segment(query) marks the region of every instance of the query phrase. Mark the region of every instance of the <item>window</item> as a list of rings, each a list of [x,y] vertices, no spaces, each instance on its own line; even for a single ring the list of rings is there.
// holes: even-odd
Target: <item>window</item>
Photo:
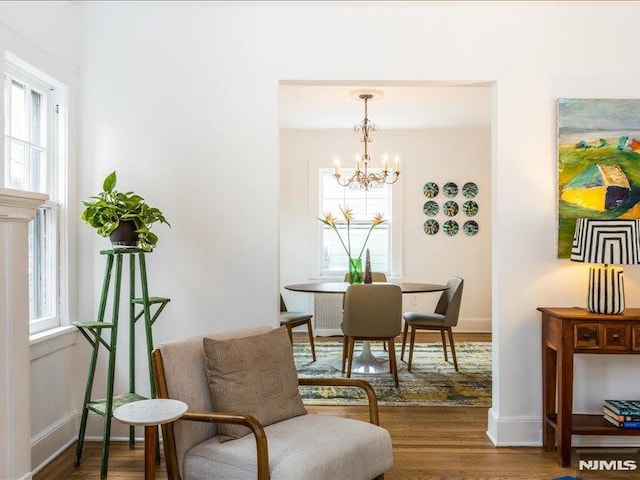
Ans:
[[[29,224],[29,287],[30,333],[36,333],[60,325],[60,214],[63,183],[59,179],[65,163],[64,144],[64,124],[61,120],[64,103],[64,90],[60,85],[8,54],[5,64],[4,89],[5,116],[3,174],[3,185],[8,188],[48,194],[50,199],[37,210],[35,219]]]
[[[336,181],[333,175],[334,171],[330,168],[321,168],[319,172],[319,211],[318,216],[322,217],[326,213],[332,213],[337,219],[338,230],[342,238],[347,242],[347,228],[339,207],[347,207],[353,210],[355,221],[351,223],[351,245],[353,257],[358,257],[371,226],[371,221],[376,213],[382,213],[387,221],[373,229],[366,245],[370,252],[371,266],[372,270],[391,274],[391,226],[392,222],[391,195],[392,188],[387,185],[367,192],[342,187]],[[328,226],[322,224],[322,233],[320,241],[321,255],[321,275],[341,275],[346,271],[348,263],[347,255],[336,233]],[[348,170],[344,169],[345,176],[352,174]],[[364,268],[365,252],[362,253],[363,268]]]

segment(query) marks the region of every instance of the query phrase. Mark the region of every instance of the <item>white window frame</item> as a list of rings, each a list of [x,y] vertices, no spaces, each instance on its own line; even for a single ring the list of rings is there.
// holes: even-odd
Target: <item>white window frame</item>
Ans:
[[[320,174],[321,170],[326,169],[333,170],[333,166],[329,166],[326,162],[311,162],[309,164],[309,216],[310,220],[309,231],[311,232],[310,247],[311,256],[310,260],[311,270],[310,275],[311,279],[317,278],[327,280],[342,281],[345,272],[323,271],[322,245],[323,231],[323,224],[317,218],[323,214],[320,210],[321,181]],[[389,235],[388,254],[388,271],[386,272],[388,279],[403,280],[402,234],[403,230],[402,207],[403,193],[401,180],[390,186],[390,194],[388,199],[391,216],[388,231]],[[337,216],[341,212],[330,212]]]
[[[51,234],[46,246],[54,253],[50,265],[53,271],[50,279],[52,283],[50,289],[53,299],[53,315],[37,318],[31,318],[32,312],[30,311],[29,331],[31,335],[39,333],[61,326],[67,315],[66,294],[67,263],[66,250],[61,247],[66,244],[65,228],[66,224],[67,187],[66,176],[68,160],[67,134],[68,130],[67,105],[68,91],[67,87],[9,52],[5,52],[3,93],[6,110],[10,108],[7,92],[13,79],[46,96],[47,100],[47,158],[46,163],[47,175],[45,192],[50,197],[38,210],[47,211],[51,214]],[[3,128],[4,153],[0,161],[2,172],[1,180],[3,186],[9,187],[9,169],[7,163],[11,160],[7,153],[10,149]],[[35,228],[35,219],[31,221],[30,230]]]

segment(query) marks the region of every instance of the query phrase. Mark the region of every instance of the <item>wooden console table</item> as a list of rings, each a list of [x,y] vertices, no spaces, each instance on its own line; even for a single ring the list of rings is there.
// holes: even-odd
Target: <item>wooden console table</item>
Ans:
[[[605,420],[602,415],[584,415],[572,413],[573,393],[573,366],[574,354],[640,354],[640,308],[627,308],[623,314],[617,315],[594,314],[583,308],[551,308],[541,307],[537,309],[542,313],[542,337],[543,411],[543,449],[550,452],[557,446],[557,461],[563,468],[571,464],[571,439],[573,434],[588,435],[640,435],[640,430],[617,428]]]

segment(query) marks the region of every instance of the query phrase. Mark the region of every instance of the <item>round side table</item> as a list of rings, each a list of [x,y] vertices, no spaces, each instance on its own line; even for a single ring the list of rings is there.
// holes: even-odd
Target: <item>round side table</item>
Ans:
[[[116,408],[113,412],[113,417],[121,422],[126,424],[145,427],[145,480],[155,480],[156,456],[157,426],[177,420],[187,411],[188,406],[183,402],[171,399],[147,399],[126,404]]]

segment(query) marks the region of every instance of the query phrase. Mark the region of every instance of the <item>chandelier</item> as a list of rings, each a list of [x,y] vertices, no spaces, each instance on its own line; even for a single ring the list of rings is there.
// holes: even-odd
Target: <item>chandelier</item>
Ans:
[[[377,126],[369,121],[368,114],[368,101],[373,98],[381,96],[382,92],[372,90],[351,92],[351,96],[356,96],[364,101],[364,118],[362,122],[354,126],[354,131],[363,133],[361,141],[364,146],[364,153],[356,155],[355,168],[355,172],[350,176],[346,178],[340,174],[340,167],[338,159],[335,160],[334,171],[334,177],[341,186],[357,190],[363,190],[367,191],[371,188],[379,188],[385,184],[392,184],[396,182],[400,174],[399,163],[399,158],[396,154],[395,161],[395,166],[393,172],[388,166],[388,157],[385,153],[383,157],[383,165],[381,169],[376,167],[369,154],[369,143],[372,141],[371,134],[379,129]]]

